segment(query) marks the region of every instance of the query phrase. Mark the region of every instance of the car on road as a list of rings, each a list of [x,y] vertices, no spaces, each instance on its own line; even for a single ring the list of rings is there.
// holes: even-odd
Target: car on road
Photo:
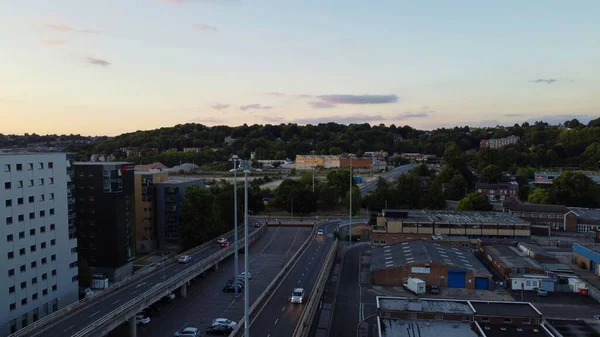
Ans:
[[[237,322],[230,320],[226,318],[217,318],[213,320],[212,324],[213,328],[215,326],[227,326],[232,328],[233,330],[237,324]]]
[[[254,225],[254,228],[259,228],[260,227],[260,223],[256,222]]]
[[[223,289],[223,292],[235,292],[235,285],[233,280],[229,280]],[[241,292],[243,289],[243,284],[242,280],[239,280],[237,284],[238,292]]]
[[[222,243],[221,242],[221,247],[224,248],[231,246],[229,245],[231,244],[227,241],[226,241]]]
[[[430,293],[433,294],[438,294],[440,293],[440,289],[438,285],[431,285]]]
[[[150,317],[149,317],[141,313],[136,315],[136,324],[140,324],[145,325],[149,323],[150,323]]]
[[[221,244],[228,241],[226,238],[222,237],[220,238],[219,238],[215,241],[219,244]]]
[[[324,231],[321,229],[320,228],[317,232],[317,235],[321,235],[320,236],[324,235]]]
[[[176,337],[199,337],[199,329],[194,327],[187,327],[178,331],[173,335]]]
[[[187,263],[191,261],[192,257],[189,255],[183,255],[178,258],[178,262],[181,263]]]
[[[223,325],[215,325],[217,326],[212,326],[206,329],[205,332],[208,335],[229,335],[233,329],[232,327]]]
[[[243,272],[239,274],[238,277],[238,278],[245,279],[246,273],[247,272]],[[249,280],[252,279],[252,275],[249,271],[247,274]]]
[[[292,293],[292,294],[290,298],[290,302],[293,303],[301,304],[303,302],[304,290],[303,288],[295,288]]]
[[[543,297],[544,297],[548,296],[548,292],[547,291],[542,289],[538,289],[537,291],[537,295]]]

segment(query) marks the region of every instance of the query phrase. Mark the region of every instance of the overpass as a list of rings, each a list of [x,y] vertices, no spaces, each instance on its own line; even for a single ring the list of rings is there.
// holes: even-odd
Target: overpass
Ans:
[[[414,165],[412,164],[406,164],[408,165],[403,165],[381,175],[380,177],[388,181],[392,181],[397,178],[401,175],[406,173],[413,169]],[[369,194],[377,187],[377,183],[378,179],[371,181],[360,186],[361,195],[364,196]]]

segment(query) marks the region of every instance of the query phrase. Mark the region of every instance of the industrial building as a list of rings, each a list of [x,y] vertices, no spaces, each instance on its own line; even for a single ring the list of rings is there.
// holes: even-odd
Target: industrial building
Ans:
[[[502,203],[504,212],[523,219],[531,223],[532,231],[541,235],[550,235],[552,231],[564,231],[573,232],[577,231],[577,214],[564,205],[556,205],[538,204],[524,203],[515,198],[509,198]]]
[[[492,281],[492,275],[471,251],[424,240],[413,240],[398,244],[375,247],[372,249],[371,266],[371,276],[373,284],[380,285],[401,285],[410,277],[422,279],[428,285],[438,285],[442,287],[477,289],[490,289]]]
[[[559,171],[554,171],[550,172],[535,172],[534,177],[534,184],[545,185],[552,184],[554,179],[560,176],[561,172]],[[600,184],[600,172],[596,171],[577,171],[587,176],[591,179],[598,184]]]
[[[595,274],[600,276],[600,270],[599,266],[600,262],[600,246],[587,246],[577,243],[573,243],[573,262],[577,264],[581,267],[594,273]]]
[[[526,253],[522,251],[516,246],[504,245],[497,244],[495,245],[480,245],[478,248],[478,252],[482,257],[484,261],[488,262],[495,271],[508,282],[513,276],[529,274],[537,274],[544,275],[545,273],[544,267],[537,261]]]
[[[136,252],[148,253],[158,248],[157,240],[156,213],[155,205],[156,195],[155,197],[157,183],[166,181],[168,178],[168,172],[160,169],[153,169],[142,171],[135,171],[134,180],[134,202],[135,206],[134,219],[135,233],[133,246]]]
[[[455,236],[474,238],[489,238],[496,239],[503,238],[526,239],[530,238],[530,226],[529,222],[509,214],[492,212],[457,211],[401,210],[385,209],[377,215],[376,224],[371,227],[371,240],[374,245],[390,244],[409,240],[420,239],[431,240],[433,235],[442,235],[448,238]]]
[[[77,301],[79,296],[77,238],[75,234],[72,182],[72,158],[64,153],[0,153],[0,194],[2,198],[0,208],[0,227],[2,254],[0,254],[0,277],[2,285],[0,291],[0,335],[5,336],[31,324],[48,315]]]
[[[555,337],[543,323],[543,315],[530,303],[522,302],[480,301],[424,298],[410,299],[403,297],[390,297],[378,296],[376,300],[377,304],[377,337],[440,337],[494,337],[498,336],[515,337]]]

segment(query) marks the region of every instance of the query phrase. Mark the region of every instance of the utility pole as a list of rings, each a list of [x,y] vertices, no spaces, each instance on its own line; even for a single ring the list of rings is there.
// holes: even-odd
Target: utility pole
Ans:
[[[293,223],[294,210],[293,208],[294,204],[293,201],[294,203],[294,198],[292,194],[291,199],[291,222]]]
[[[245,210],[244,239],[245,243],[244,252],[245,267],[244,280],[244,298],[245,328],[245,337],[249,337],[249,285],[248,280],[249,266],[248,245],[249,247],[248,238],[248,173],[250,173],[250,160],[242,160],[242,168],[244,173],[245,187]]]
[[[315,188],[315,169],[313,166],[312,175],[312,191],[314,194]]]
[[[353,244],[352,243],[352,200],[353,184],[352,163],[352,155],[349,156],[350,162],[350,182],[349,203],[349,245]]]
[[[239,255],[238,229],[237,192],[237,175],[238,165],[239,159],[237,155],[233,155],[231,159],[233,162],[234,184],[233,182],[234,194],[234,282],[235,294],[236,298],[239,294],[238,285],[238,277],[237,277],[239,270]]]

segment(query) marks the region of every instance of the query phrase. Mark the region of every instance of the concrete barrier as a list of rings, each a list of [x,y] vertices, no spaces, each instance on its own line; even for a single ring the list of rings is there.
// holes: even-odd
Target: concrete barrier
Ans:
[[[313,288],[313,290],[302,313],[299,321],[293,334],[293,337],[305,337],[309,336],[311,327],[322,296],[334,262],[338,246],[338,241],[337,238],[329,251],[318,278]]]

